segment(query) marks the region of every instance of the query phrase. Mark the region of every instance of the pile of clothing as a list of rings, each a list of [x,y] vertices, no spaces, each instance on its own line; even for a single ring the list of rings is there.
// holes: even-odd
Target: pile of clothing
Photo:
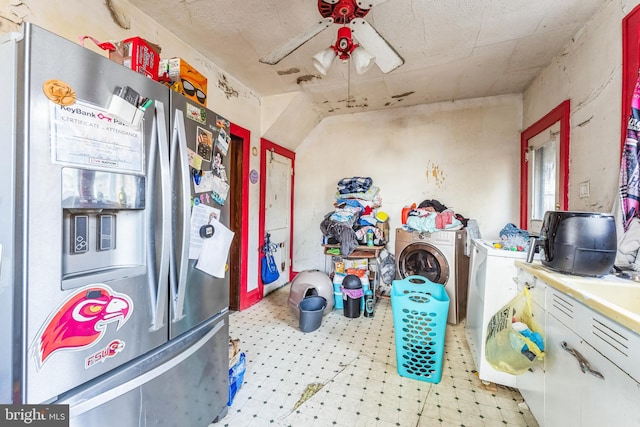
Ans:
[[[411,209],[408,213],[406,221],[406,226],[410,229],[422,232],[434,232],[438,230],[455,230],[460,229],[466,226],[468,220],[461,215],[448,208],[437,200],[434,199],[430,200],[425,200],[418,206]]]
[[[384,237],[381,229],[376,226],[379,221],[377,217],[377,210],[381,205],[381,198],[379,194],[379,188],[373,185],[372,179],[368,177],[352,177],[342,179],[338,182],[334,205],[334,210],[326,214],[320,225],[320,229],[325,237],[324,241],[329,244],[340,244],[340,251],[342,255],[347,256],[351,254],[357,246],[367,244],[367,233],[373,233],[373,245],[384,245]]]

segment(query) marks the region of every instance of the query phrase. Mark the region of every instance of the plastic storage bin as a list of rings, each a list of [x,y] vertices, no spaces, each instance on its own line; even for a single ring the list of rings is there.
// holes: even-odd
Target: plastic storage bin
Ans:
[[[238,390],[241,388],[246,370],[246,360],[245,353],[241,352],[237,363],[229,369],[229,394],[227,406],[232,406],[233,401]]]
[[[346,274],[339,273],[335,273],[333,278],[334,298],[334,307],[336,310],[343,309],[343,294],[341,288],[344,277],[346,277]]]
[[[410,378],[435,383],[439,383],[441,379],[447,317],[450,301],[445,289],[441,284],[436,284],[421,276],[410,276],[402,280],[396,280],[392,281],[391,300],[394,323],[395,340],[397,367],[399,375]]]
[[[335,273],[333,278],[334,296],[334,309],[339,310],[344,309],[344,295],[341,289],[343,281],[347,274]],[[363,292],[365,292],[371,288],[369,278],[365,275],[364,277],[360,278],[362,286]],[[361,311],[364,312],[365,308],[364,302],[364,298],[362,298],[361,305]]]

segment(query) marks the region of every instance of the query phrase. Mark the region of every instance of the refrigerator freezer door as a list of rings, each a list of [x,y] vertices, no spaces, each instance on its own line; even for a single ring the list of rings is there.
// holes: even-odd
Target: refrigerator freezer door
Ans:
[[[150,356],[127,366],[116,374],[94,385],[90,385],[71,395],[64,396],[58,403],[70,404],[70,426],[75,427],[103,427],[107,418],[109,425],[128,426],[206,426],[216,418],[221,418],[226,414],[228,397],[228,313],[208,321],[184,335],[152,352]]]
[[[1,62],[16,69],[17,80],[6,85],[18,88],[8,107],[17,111],[16,147],[11,160],[16,194],[8,202],[3,196],[0,211],[14,214],[0,227],[16,227],[8,246],[20,249],[12,252],[14,305],[19,308],[13,314],[12,343],[22,343],[11,348],[14,383],[18,385],[13,403],[38,403],[52,401],[58,396],[142,355],[167,342],[166,293],[157,278],[164,273],[156,264],[155,243],[155,225],[148,210],[154,210],[160,179],[156,171],[158,145],[168,120],[159,109],[147,108],[139,128],[126,123],[106,109],[116,88],[128,87],[144,97],[168,106],[168,90],[161,85],[78,45],[30,24],[24,24],[24,40],[17,43],[17,54]],[[65,188],[64,169],[76,169],[79,189]],[[77,196],[79,203],[70,209],[63,199]],[[130,182],[141,183],[142,191],[130,192]],[[65,97],[54,96],[64,87]],[[4,229],[0,234],[4,240],[9,233]],[[119,195],[107,200],[106,194]],[[127,200],[133,194],[137,200]]]
[[[218,220],[224,227],[229,225],[229,203],[225,203],[226,194],[217,194],[210,185],[213,181],[222,186],[226,185],[227,173],[229,162],[227,154],[228,144],[228,121],[213,112],[193,103],[183,96],[171,91],[171,127],[172,131],[171,156],[173,191],[175,198],[174,210],[172,264],[170,276],[172,281],[171,289],[170,338],[174,338],[221,312],[228,309],[229,301],[229,279],[226,271],[223,278],[218,278],[204,272],[196,267],[198,260],[191,257],[194,247],[204,239],[192,231],[192,210],[194,205],[202,205],[217,213]]]

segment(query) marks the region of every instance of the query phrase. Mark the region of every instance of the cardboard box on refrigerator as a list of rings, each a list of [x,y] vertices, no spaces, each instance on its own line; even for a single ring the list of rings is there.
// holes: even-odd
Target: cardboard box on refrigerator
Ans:
[[[159,73],[159,80],[174,90],[182,94],[188,98],[206,107],[207,103],[206,97],[207,91],[207,78],[183,59],[178,57],[160,60]]]
[[[103,43],[88,34],[79,38],[84,47],[84,39],[90,39],[100,48],[109,52],[109,59],[148,77],[156,81],[158,80],[158,69],[160,61],[160,54],[161,50],[160,46],[151,43],[140,37],[133,37],[117,42],[108,41]]]
[[[121,55],[123,65],[137,72],[157,81],[159,63],[160,61],[160,47],[156,45],[151,44],[145,40],[139,37],[133,37],[124,40],[117,44],[118,50],[114,52],[110,52],[110,59],[112,55]]]

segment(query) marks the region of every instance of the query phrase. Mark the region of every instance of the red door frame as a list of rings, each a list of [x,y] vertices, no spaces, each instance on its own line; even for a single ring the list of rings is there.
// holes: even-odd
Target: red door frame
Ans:
[[[243,140],[242,179],[242,191],[241,202],[242,206],[241,231],[240,235],[241,241],[240,291],[239,306],[240,310],[246,309],[255,303],[253,300],[255,299],[254,292],[249,293],[247,290],[248,277],[248,270],[247,266],[248,260],[248,244],[249,216],[248,212],[249,201],[249,172],[248,170],[250,162],[250,131],[232,123],[230,125],[230,133]]]
[[[260,195],[259,218],[259,236],[258,259],[261,260],[261,249],[265,231],[266,189],[266,178],[267,152],[273,152],[290,159],[292,168],[291,183],[290,217],[291,223],[289,243],[290,251],[290,259],[293,260],[293,227],[294,211],[293,213],[294,199],[295,155],[296,153],[261,137],[260,160]],[[261,298],[264,291],[264,285],[261,278],[260,269],[261,262],[258,262],[258,278],[259,288],[261,292]],[[294,276],[291,261],[289,269],[289,282]]]
[[[560,123],[560,153],[559,176],[559,186],[562,193],[561,200],[561,210],[567,210],[568,204],[569,153],[570,143],[570,100],[565,100],[546,115],[526,129],[521,134],[521,180],[520,203],[520,228],[524,230],[528,230],[528,162],[525,161],[527,152],[529,140],[559,121]]]

